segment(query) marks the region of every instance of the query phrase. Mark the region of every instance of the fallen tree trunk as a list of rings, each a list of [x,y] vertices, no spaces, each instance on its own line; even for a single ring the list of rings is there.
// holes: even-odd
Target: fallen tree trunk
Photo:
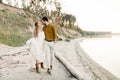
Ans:
[[[55,57],[64,65],[73,76],[80,80],[84,80],[80,77],[82,76],[78,74],[80,72],[74,68],[65,58],[57,54],[55,54]]]

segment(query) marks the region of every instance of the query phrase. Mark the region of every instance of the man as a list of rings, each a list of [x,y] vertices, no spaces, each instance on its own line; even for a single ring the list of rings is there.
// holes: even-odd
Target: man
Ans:
[[[56,31],[56,27],[54,25],[50,24],[47,17],[43,17],[42,20],[43,25],[44,24],[43,30],[45,34],[45,41],[44,45],[46,50],[45,49],[46,54],[47,64],[47,70],[48,74],[51,74],[51,71],[53,67],[53,63],[54,53],[54,48],[56,41],[57,36]]]

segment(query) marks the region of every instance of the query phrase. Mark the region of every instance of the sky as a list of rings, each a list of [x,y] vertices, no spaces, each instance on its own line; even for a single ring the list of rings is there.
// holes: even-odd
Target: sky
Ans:
[[[112,31],[113,33],[120,32],[120,0],[58,0],[61,1],[62,5],[62,11],[65,12],[70,13],[74,15],[75,15],[76,18],[80,28],[84,29],[82,30],[93,31]]]

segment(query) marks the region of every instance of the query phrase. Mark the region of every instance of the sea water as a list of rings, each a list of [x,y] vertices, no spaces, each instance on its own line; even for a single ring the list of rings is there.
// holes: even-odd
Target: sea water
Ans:
[[[86,38],[81,42],[80,43],[81,47],[85,50],[90,57],[100,65],[116,76],[119,78],[120,78],[120,36],[113,36],[109,38]]]

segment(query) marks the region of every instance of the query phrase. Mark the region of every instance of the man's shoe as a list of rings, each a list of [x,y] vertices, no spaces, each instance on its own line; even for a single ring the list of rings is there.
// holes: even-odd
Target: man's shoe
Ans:
[[[48,67],[47,73],[50,75],[51,75],[51,72]]]
[[[50,65],[50,69],[52,70],[52,65]]]

